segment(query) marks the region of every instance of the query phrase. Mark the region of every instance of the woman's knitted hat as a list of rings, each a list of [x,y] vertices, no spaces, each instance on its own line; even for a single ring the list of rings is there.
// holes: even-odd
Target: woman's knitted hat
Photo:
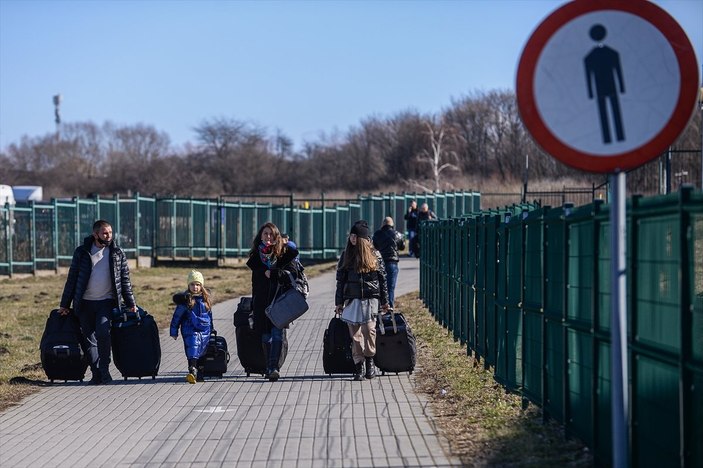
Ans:
[[[187,283],[189,285],[194,282],[200,283],[202,287],[203,285],[204,287],[204,279],[203,275],[199,271],[193,270],[192,270],[188,276]]]
[[[358,220],[360,221],[355,222],[350,231],[350,234],[355,234],[359,237],[369,239],[370,241],[370,233],[367,221],[363,220]]]

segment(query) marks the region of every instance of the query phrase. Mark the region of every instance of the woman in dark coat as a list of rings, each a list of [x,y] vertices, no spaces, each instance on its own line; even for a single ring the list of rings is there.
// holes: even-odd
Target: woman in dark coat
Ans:
[[[285,243],[278,228],[272,222],[266,222],[259,230],[252,243],[247,264],[252,271],[252,288],[254,319],[254,327],[262,336],[262,341],[267,359],[267,369],[265,377],[272,381],[276,381],[280,377],[279,360],[283,345],[283,330],[274,326],[265,314],[266,308],[270,305],[277,293],[281,295],[286,289],[296,286],[296,282],[301,274],[301,269],[297,260],[298,250]]]

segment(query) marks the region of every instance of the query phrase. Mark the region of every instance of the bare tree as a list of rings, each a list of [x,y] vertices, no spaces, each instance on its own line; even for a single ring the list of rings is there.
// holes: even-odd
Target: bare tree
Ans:
[[[449,151],[444,147],[445,129],[441,122],[437,128],[430,123],[426,123],[427,133],[429,140],[429,149],[425,149],[420,152],[417,157],[419,162],[424,163],[430,167],[431,175],[431,181],[434,187],[433,191],[439,191],[442,186],[442,173],[448,170],[461,171],[457,165],[448,161],[451,159],[456,161],[457,157],[455,151]],[[421,188],[427,190],[422,181],[415,180],[411,183]]]

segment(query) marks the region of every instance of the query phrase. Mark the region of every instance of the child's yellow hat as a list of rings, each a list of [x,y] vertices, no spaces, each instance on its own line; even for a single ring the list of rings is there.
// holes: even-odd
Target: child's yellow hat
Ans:
[[[199,271],[193,270],[192,270],[188,276],[187,283],[189,285],[194,282],[200,283],[202,287],[203,285],[204,287],[204,279],[203,275]]]

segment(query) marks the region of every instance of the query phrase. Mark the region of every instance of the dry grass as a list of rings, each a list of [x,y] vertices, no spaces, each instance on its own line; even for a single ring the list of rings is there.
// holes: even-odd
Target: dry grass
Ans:
[[[451,452],[467,466],[554,467],[579,467],[592,465],[591,453],[577,440],[565,440],[562,429],[554,423],[543,423],[540,410],[531,404],[523,411],[521,396],[506,393],[505,389],[494,381],[492,373],[466,354],[465,348],[453,340],[451,334],[437,323],[415,294],[403,296],[397,300],[397,308],[406,315],[416,336],[418,350],[417,389],[429,396],[437,425],[449,442]]]

